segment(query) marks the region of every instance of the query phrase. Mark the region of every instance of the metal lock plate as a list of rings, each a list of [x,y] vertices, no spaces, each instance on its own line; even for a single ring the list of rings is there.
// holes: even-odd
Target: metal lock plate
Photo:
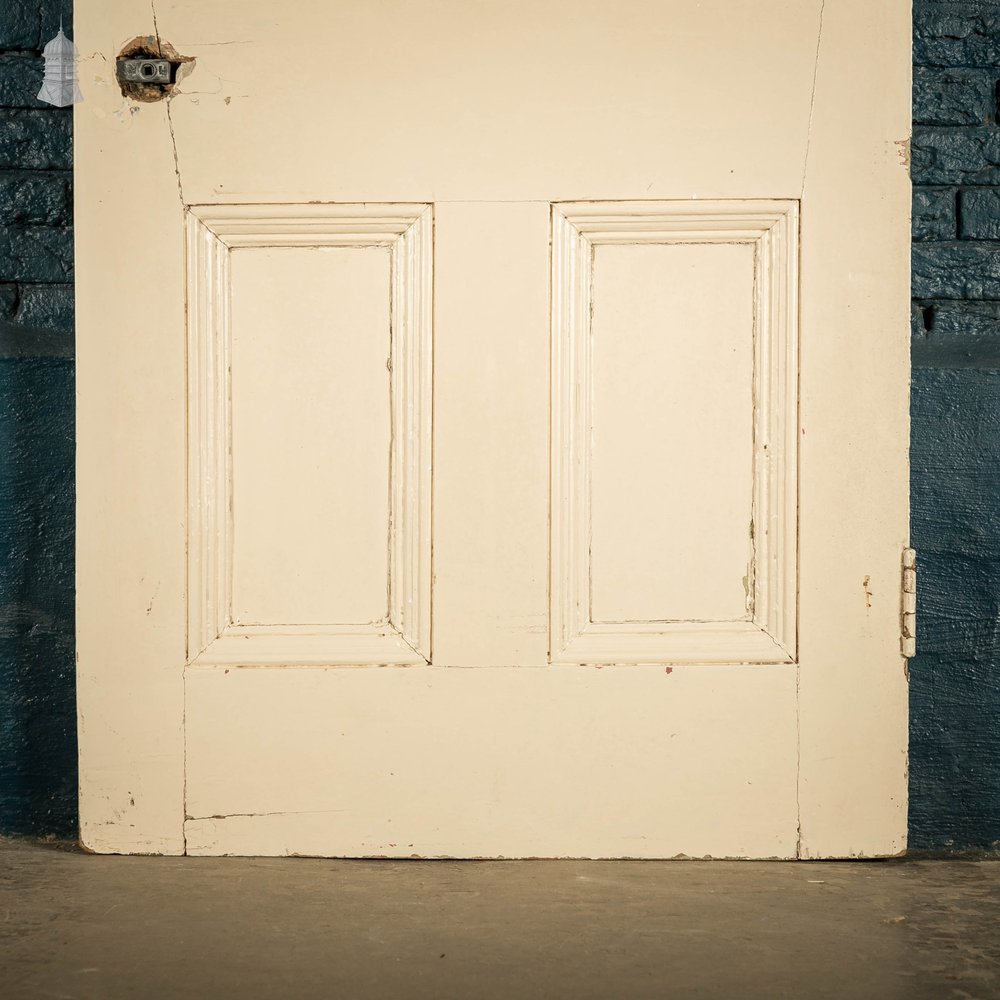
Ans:
[[[157,85],[168,84],[172,83],[172,65],[168,60],[162,59],[138,58],[117,60],[117,68],[120,80],[124,82]]]

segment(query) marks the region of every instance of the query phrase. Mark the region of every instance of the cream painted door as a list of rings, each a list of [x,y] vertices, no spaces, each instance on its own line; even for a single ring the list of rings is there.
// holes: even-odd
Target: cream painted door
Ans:
[[[76,20],[84,103],[76,108],[79,466],[78,617],[82,840],[95,852],[379,856],[833,857],[898,854],[906,843],[906,679],[900,648],[900,558],[907,541],[907,343],[909,12],[904,0],[620,0],[332,0],[155,2],[155,17],[125,0],[80,0]],[[113,77],[118,48],[150,30],[193,62],[167,102],[126,102]]]

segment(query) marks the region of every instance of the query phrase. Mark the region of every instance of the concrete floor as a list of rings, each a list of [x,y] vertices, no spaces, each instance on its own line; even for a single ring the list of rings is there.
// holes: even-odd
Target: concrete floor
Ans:
[[[0,998],[252,999],[417,998],[485,1000],[672,998],[873,998],[1000,998],[1000,861],[895,861],[862,863],[686,862],[361,862],[302,859],[186,859],[100,857],[26,842],[0,841]]]

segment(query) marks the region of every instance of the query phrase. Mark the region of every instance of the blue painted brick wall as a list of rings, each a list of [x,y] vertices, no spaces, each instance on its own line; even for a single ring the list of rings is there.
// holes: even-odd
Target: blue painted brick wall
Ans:
[[[911,664],[911,844],[931,850],[997,847],[1000,842],[1000,127],[997,108],[1000,59],[1000,0],[914,0],[913,262],[913,538],[921,557],[919,656]],[[5,0],[0,8],[0,833],[73,835],[76,822],[76,760],[73,669],[73,447],[71,110],[47,108],[34,99],[41,73],[41,47],[57,28],[60,12],[71,35],[69,2]]]
[[[937,851],[1000,848],[1000,117],[1000,1],[914,0],[913,254],[912,395],[912,539],[919,552],[918,654],[911,664],[910,839],[913,848]]]
[[[74,380],[73,365],[72,109],[56,109],[35,100],[42,76],[41,46],[56,33],[61,13],[68,33],[72,32],[70,2],[3,0],[0,4],[0,834],[74,836],[77,823],[73,587]]]

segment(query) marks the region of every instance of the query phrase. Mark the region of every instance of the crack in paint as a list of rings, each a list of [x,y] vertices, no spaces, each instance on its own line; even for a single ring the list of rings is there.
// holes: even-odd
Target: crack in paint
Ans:
[[[796,838],[795,857],[800,860],[804,858],[802,828],[801,791],[802,770],[801,765],[802,742],[801,735],[801,665],[797,662],[795,666],[796,711]]]
[[[175,173],[180,201],[182,208],[186,207],[181,178],[176,137],[172,120],[170,104],[173,95],[167,97],[166,102],[166,114],[169,132],[171,139]]]
[[[186,821],[193,822],[215,821],[242,818],[253,818],[310,815],[322,815],[346,812],[346,807],[341,809],[295,810],[289,810],[233,813],[227,814],[216,814],[208,816],[185,816]]]
[[[795,789],[796,807],[796,836],[795,857],[800,860],[806,856],[803,843],[801,796],[802,775],[801,690],[801,663],[796,659],[795,670],[796,708],[796,785]],[[817,91],[819,61],[823,30],[826,0],[820,0],[813,74],[802,176],[802,185],[800,193],[800,200],[804,197]]]
[[[173,95],[168,93],[165,105],[168,128],[170,134],[174,165],[179,197],[182,208],[186,207],[181,178],[176,137],[172,119],[170,103]],[[158,54],[162,58],[162,46],[154,0],[150,0],[151,10]]]
[[[819,60],[826,0],[821,0],[818,19],[817,38],[814,61],[814,68],[807,128],[807,133],[802,176],[802,186],[800,194],[800,198],[804,195],[814,115],[817,88]]]

